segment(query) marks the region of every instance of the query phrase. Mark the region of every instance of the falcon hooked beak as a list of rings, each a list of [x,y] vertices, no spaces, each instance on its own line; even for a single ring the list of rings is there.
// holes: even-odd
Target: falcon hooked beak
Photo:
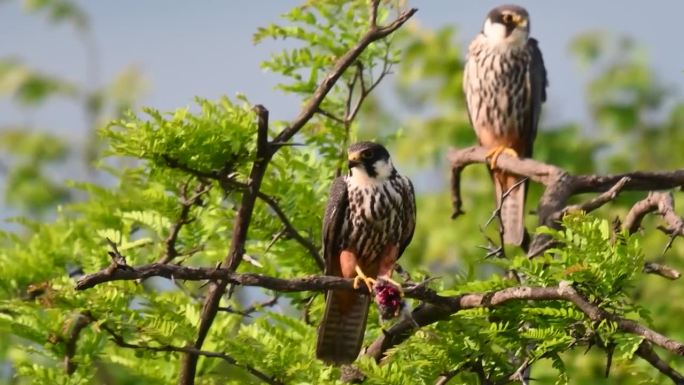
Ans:
[[[526,43],[529,36],[530,27],[529,16],[528,12],[524,8],[513,5],[502,5],[491,10],[486,19],[482,32],[485,36],[493,41],[516,45]]]
[[[361,165],[361,151],[356,151],[358,152],[350,153],[348,155],[348,166],[350,170],[353,168]]]

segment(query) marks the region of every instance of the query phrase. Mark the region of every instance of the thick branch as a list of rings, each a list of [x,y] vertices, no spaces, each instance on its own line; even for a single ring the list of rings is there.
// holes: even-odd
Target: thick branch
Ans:
[[[641,343],[636,352],[636,354],[648,362],[662,373],[670,378],[677,385],[684,385],[684,376],[668,365],[668,363],[662,360],[653,349],[651,344],[646,341]]]
[[[318,250],[318,247],[310,240],[301,234],[291,222],[275,198],[258,190],[257,196],[260,200],[267,204],[273,211],[279,219],[285,228],[285,234],[296,241],[306,249],[314,259],[314,260],[321,271],[324,271],[324,261]],[[245,189],[247,185],[234,180],[227,181],[230,185]]]
[[[497,167],[505,171],[528,178],[545,186],[545,190],[539,201],[537,212],[539,225],[558,228],[558,221],[568,209],[567,202],[572,195],[591,192],[604,194],[578,207],[583,208],[594,209],[612,199],[622,190],[631,190],[644,191],[669,189],[684,186],[684,169],[661,172],[647,172],[639,171],[615,175],[572,175],[558,167],[526,158],[522,159],[503,154],[497,160]],[[453,210],[452,218],[463,213],[460,186],[460,177],[463,169],[472,163],[487,163],[488,149],[476,146],[463,149],[450,149],[447,157],[452,166],[452,179],[451,183]],[[535,237],[529,249],[528,255],[532,257],[541,254],[543,250],[553,244],[544,234]],[[667,215],[666,222],[682,224],[681,217]],[[672,228],[680,232],[684,226]],[[634,221],[625,220],[628,225]]]
[[[669,227],[669,230],[675,235],[684,235],[684,220],[675,213],[674,208],[674,200],[672,194],[668,192],[650,192],[646,198],[634,204],[626,216],[623,227],[631,234],[638,230],[644,217],[649,213],[656,212],[660,215]]]
[[[634,321],[615,316],[591,303],[581,295],[570,285],[561,285],[557,287],[514,287],[488,293],[477,293],[448,297],[442,296],[422,284],[404,288],[405,297],[421,300],[430,304],[413,312],[413,318],[417,324],[423,326],[436,321],[449,314],[465,309],[484,307],[496,307],[512,301],[531,300],[545,301],[550,300],[559,300],[571,302],[583,312],[593,321],[608,320],[615,323],[620,330],[642,336],[649,341],[679,355],[684,355],[684,345],[668,338]],[[294,279],[285,279],[256,274],[240,274],[224,268],[196,268],[173,265],[157,264],[149,264],[137,268],[117,269],[105,269],[100,272],[84,276],[77,283],[76,290],[83,290],[107,281],[144,279],[154,276],[186,280],[216,280],[244,286],[257,286],[276,291],[322,291],[333,289],[355,290],[366,293],[366,288],[353,289],[353,280],[329,276],[312,276]],[[389,342],[378,342],[386,348],[404,340],[408,335],[394,335],[398,331],[406,331],[406,324],[412,325],[411,320],[404,320],[393,327],[379,339],[390,338]],[[372,350],[372,344],[368,350],[369,354],[379,360],[386,349]]]
[[[268,109],[257,104],[254,108],[257,116],[257,143],[256,156],[250,173],[248,187],[243,193],[239,209],[233,225],[233,229],[229,251],[224,261],[229,271],[235,271],[242,260],[249,227],[254,209],[254,205],[267,167],[272,155],[268,142]],[[201,314],[197,337],[193,345],[194,348],[200,350],[217,313],[221,297],[229,282],[223,281],[212,282],[205,299]],[[191,352],[183,357],[179,379],[179,385],[193,385],[194,381],[198,356]]]

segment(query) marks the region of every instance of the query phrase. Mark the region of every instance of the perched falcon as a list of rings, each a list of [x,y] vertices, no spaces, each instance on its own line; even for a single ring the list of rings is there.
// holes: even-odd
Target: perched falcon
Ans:
[[[371,292],[376,278],[391,282],[391,275],[396,261],[411,241],[415,226],[416,210],[413,186],[409,179],[400,175],[393,165],[388,152],[382,145],[370,142],[360,142],[350,146],[348,150],[349,175],[336,178],[332,185],[323,223],[323,240],[326,274],[354,279],[355,288],[363,281]],[[356,359],[361,349],[370,302],[370,295],[342,290],[327,291],[325,312],[319,329],[316,356],[327,363],[341,364],[350,363]]]
[[[464,88],[469,117],[481,145],[490,149],[490,169],[495,188],[497,207],[501,204],[501,215],[504,232],[504,242],[508,244],[521,245],[525,239],[524,212],[527,183],[520,183],[521,178],[496,169],[496,159],[501,152],[507,152],[523,157],[531,157],[542,104],[546,99],[547,78],[542,56],[535,39],[529,37],[530,21],[528,13],[524,8],[513,5],[503,5],[490,10],[482,30],[469,46],[468,57],[464,71]],[[502,195],[510,190],[502,205]]]

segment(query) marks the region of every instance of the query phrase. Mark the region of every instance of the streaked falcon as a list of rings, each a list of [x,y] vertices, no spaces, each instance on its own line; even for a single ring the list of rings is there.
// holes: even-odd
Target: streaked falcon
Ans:
[[[537,41],[529,36],[530,22],[528,13],[524,8],[513,5],[503,5],[490,10],[482,30],[469,45],[468,56],[464,71],[464,88],[469,117],[481,146],[489,148],[490,169],[495,188],[497,207],[501,206],[501,218],[504,231],[504,243],[522,245],[525,238],[524,211],[527,183],[521,183],[520,177],[496,169],[496,160],[501,151],[524,157],[531,157],[542,104],[546,99],[547,78],[542,56]],[[508,192],[502,204],[501,197]]]
[[[354,286],[358,288],[362,281],[372,294],[375,279],[392,282],[391,277],[396,261],[402,254],[412,239],[416,221],[416,206],[413,186],[409,179],[399,174],[393,165],[388,152],[382,145],[370,142],[358,142],[348,148],[349,175],[338,177],[332,184],[323,224],[323,243],[327,275],[354,278]],[[351,363],[356,359],[361,349],[370,302],[370,295],[344,290],[329,290],[326,295],[325,312],[319,328],[316,356],[327,363],[340,364]]]

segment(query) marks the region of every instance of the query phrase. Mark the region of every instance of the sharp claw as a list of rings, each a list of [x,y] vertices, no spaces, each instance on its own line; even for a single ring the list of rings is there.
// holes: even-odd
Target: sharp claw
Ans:
[[[366,276],[358,265],[355,268],[357,275],[354,279],[353,286],[357,290],[360,285],[360,281],[364,282],[370,294],[371,293],[373,292],[373,285],[375,284],[376,280],[372,278]]]
[[[361,279],[361,277],[357,276],[354,279],[353,283],[353,287],[354,289],[358,289],[360,285],[359,282]]]

